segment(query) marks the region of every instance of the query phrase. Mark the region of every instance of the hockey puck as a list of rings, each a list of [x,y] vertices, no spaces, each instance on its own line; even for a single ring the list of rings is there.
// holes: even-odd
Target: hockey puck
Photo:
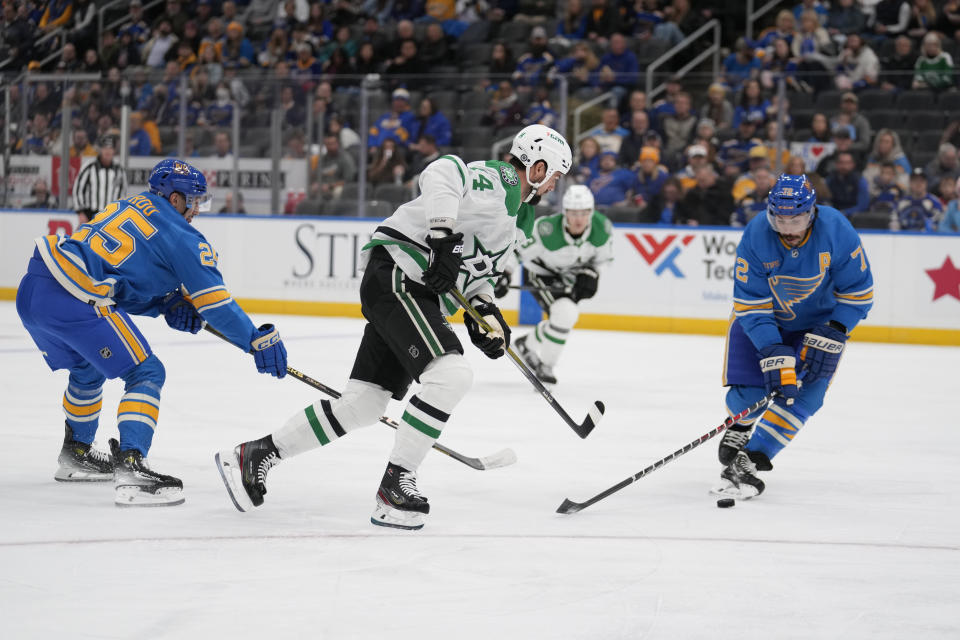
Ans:
[[[717,500],[717,508],[729,508],[734,507],[736,503],[734,498],[725,498]]]

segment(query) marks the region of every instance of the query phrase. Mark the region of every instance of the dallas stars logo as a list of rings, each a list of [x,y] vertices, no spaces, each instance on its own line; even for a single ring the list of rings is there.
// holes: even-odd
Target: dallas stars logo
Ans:
[[[463,258],[461,270],[466,272],[466,276],[463,287],[464,291],[474,282],[490,275],[496,270],[496,265],[510,247],[508,246],[497,252],[493,252],[486,250],[479,238],[474,236],[474,249],[472,254]]]

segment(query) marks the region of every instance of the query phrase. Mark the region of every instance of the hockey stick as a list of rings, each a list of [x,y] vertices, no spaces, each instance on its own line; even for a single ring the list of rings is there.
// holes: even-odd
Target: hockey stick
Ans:
[[[485,470],[508,466],[515,463],[517,459],[515,452],[508,448],[485,457],[475,458],[466,456],[446,447],[438,442],[434,442],[432,447],[442,453],[472,468],[479,470]],[[308,385],[334,398],[340,398],[342,394],[334,389],[289,366],[286,369],[287,374]],[[400,424],[383,415],[378,421],[394,429],[398,429]],[[205,322],[204,328],[209,332],[230,343],[228,338]]]
[[[532,291],[547,292],[553,294],[569,293],[567,288],[553,288],[544,286],[540,286],[531,284],[526,285],[509,285],[509,287],[507,288],[525,291]]]
[[[595,401],[593,406],[584,420],[580,423],[575,422],[571,417],[555,399],[550,392],[512,348],[507,347],[506,352],[523,374],[540,394],[563,419],[570,428],[581,438],[586,438],[595,427],[605,412],[605,404],[600,401]],[[492,330],[489,325],[458,289],[454,288],[450,291],[468,314],[486,331]]]
[[[613,494],[686,453],[719,434],[739,420],[763,407],[775,397],[775,392],[764,397],[737,414],[726,418],[722,424],[690,443],[656,462],[634,475],[613,486],[582,503],[574,502],[566,497],[562,503],[557,509],[556,513],[567,514],[576,513]]]

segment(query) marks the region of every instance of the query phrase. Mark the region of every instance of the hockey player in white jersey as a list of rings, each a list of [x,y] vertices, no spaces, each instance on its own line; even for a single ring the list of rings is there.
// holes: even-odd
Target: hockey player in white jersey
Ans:
[[[502,356],[510,343],[510,331],[493,299],[493,286],[515,244],[521,203],[536,204],[542,195],[554,189],[557,179],[571,168],[571,150],[562,135],[543,125],[528,125],[513,140],[510,163],[495,161],[465,163],[458,157],[446,154],[429,165],[419,177],[421,196],[401,206],[378,227],[361,255],[364,273],[360,288],[361,310],[368,322],[342,397],[335,400],[319,400],[291,417],[286,424],[271,434],[217,453],[218,468],[234,504],[241,512],[262,504],[268,470],[281,461],[334,441],[353,430],[377,422],[391,398],[403,400],[413,380],[422,385],[407,403],[376,497],[376,506],[371,521],[377,525],[407,529],[420,529],[431,506],[418,489],[416,471],[472,383],[473,374],[457,336],[445,318],[459,307],[449,292],[456,287],[485,319],[492,331],[486,332],[467,315],[464,320],[472,343],[492,359]]]
[[[542,382],[550,384],[558,382],[553,370],[579,316],[579,302],[596,294],[601,267],[613,259],[611,222],[595,209],[592,192],[584,185],[571,185],[562,198],[563,213],[542,217],[534,224],[533,235],[520,245],[519,256],[524,268],[524,282],[532,287],[532,294],[547,315],[532,332],[516,340],[515,349]],[[495,293],[498,298],[507,294],[512,269],[508,268],[497,282]]]

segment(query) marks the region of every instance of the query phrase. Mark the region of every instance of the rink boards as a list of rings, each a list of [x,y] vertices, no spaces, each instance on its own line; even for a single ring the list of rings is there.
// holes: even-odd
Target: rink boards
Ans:
[[[740,234],[738,229],[619,225],[614,229],[615,261],[603,271],[597,296],[581,306],[580,328],[706,334],[724,334],[730,317],[735,253]],[[249,216],[200,216],[193,222],[219,253],[221,270],[229,290],[247,311],[359,317],[360,251],[379,221],[370,219]],[[960,345],[960,236],[889,232],[860,232],[875,280],[874,305],[869,318],[856,330],[856,338],[870,341]],[[57,212],[1,211],[0,216],[0,299],[12,299],[33,247],[33,238],[49,233],[71,233],[78,223],[73,213]],[[501,301],[507,320],[513,323],[522,304],[524,321],[531,317],[531,302],[514,291]]]

